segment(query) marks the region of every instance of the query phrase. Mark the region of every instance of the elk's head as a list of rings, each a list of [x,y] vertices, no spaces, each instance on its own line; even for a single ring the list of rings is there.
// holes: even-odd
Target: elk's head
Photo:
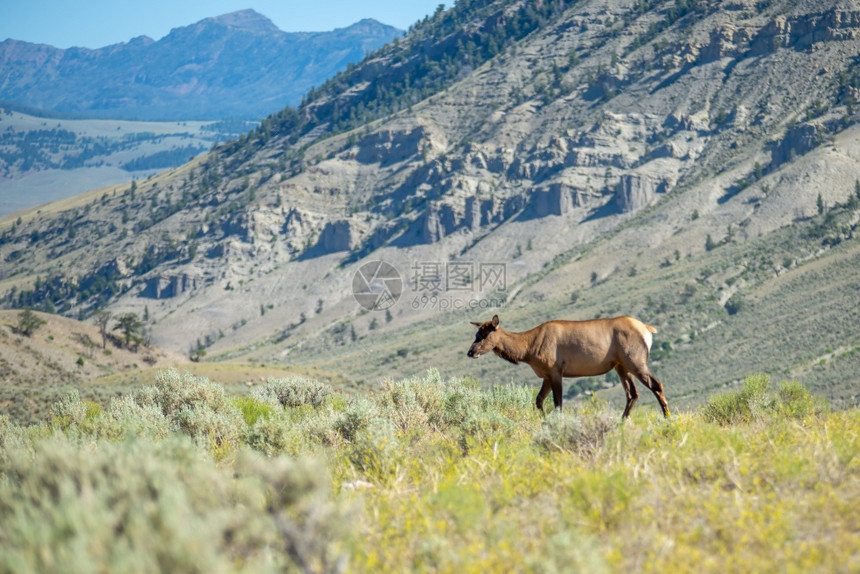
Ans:
[[[498,342],[499,334],[498,329],[499,323],[499,319],[498,315],[494,315],[492,320],[482,323],[474,322],[470,323],[478,329],[475,340],[466,354],[470,357],[477,358],[493,350]]]

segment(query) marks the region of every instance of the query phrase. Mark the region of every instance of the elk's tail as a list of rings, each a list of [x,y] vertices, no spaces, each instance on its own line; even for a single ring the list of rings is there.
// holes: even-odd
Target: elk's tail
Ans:
[[[652,333],[657,333],[658,331],[655,327],[645,324],[646,329]]]

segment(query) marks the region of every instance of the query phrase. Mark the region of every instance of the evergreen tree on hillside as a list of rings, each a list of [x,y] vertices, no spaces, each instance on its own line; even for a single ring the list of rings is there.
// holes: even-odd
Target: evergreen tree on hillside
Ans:
[[[19,313],[17,322],[15,327],[15,331],[22,335],[29,337],[38,329],[45,324],[45,321],[39,317],[30,309],[25,309]]]
[[[131,348],[133,343],[136,348],[143,340],[142,332],[143,324],[137,314],[130,312],[118,316],[113,330],[120,330],[123,334],[126,347]]]

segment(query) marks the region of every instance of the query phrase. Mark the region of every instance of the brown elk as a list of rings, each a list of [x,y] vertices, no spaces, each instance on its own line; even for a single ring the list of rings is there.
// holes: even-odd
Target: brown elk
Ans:
[[[511,332],[499,327],[499,318],[497,314],[491,320],[484,323],[471,322],[478,328],[476,337],[467,354],[474,359],[492,351],[498,356],[515,364],[526,362],[543,381],[536,399],[536,407],[542,411],[545,398],[552,391],[555,408],[562,409],[562,378],[603,375],[614,368],[617,372],[627,396],[627,403],[622,416],[627,419],[639,395],[634,382],[634,376],[654,393],[666,417],[670,415],[662,384],[650,371],[647,365],[652,339],[656,329],[632,317],[621,317],[580,321],[551,320],[525,332]]]

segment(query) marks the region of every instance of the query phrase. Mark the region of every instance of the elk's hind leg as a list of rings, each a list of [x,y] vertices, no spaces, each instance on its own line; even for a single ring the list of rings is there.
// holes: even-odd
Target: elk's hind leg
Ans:
[[[630,412],[637,401],[639,396],[635,385],[633,376],[631,372],[621,365],[617,365],[615,370],[618,374],[627,397],[627,403],[622,416],[623,419],[629,418]]]
[[[631,373],[630,387],[634,386],[632,376],[638,378],[645,386],[651,390],[659,402],[665,417],[669,417],[670,415],[662,384],[650,371],[644,360],[628,359],[625,364],[619,367]]]
[[[665,397],[663,385],[654,375],[647,371],[644,377],[639,377],[642,381],[654,394],[661,406],[665,417],[668,418],[670,414],[667,401]]]
[[[553,394],[554,404],[555,409],[561,411],[563,403],[563,387],[562,385],[563,377],[559,374],[551,377],[550,382]]]

